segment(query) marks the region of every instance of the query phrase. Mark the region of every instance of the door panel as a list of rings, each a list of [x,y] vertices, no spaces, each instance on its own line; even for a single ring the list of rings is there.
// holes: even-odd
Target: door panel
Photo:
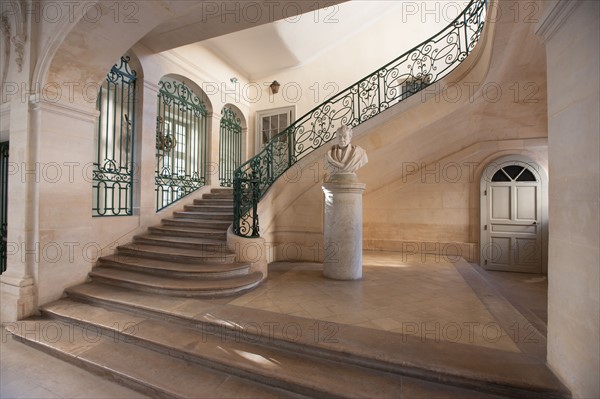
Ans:
[[[536,191],[536,186],[524,186],[522,187],[516,187],[516,206],[517,213],[516,216],[517,220],[522,220],[535,221],[537,217],[536,212],[537,208]]]
[[[492,201],[491,206],[491,211],[492,219],[501,219],[510,220],[510,213],[511,187],[492,187],[491,192]]]

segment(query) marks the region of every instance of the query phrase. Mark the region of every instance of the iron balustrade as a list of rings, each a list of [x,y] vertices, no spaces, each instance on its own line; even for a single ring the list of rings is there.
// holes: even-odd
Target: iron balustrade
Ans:
[[[9,142],[1,142],[0,145],[0,240],[0,274],[7,270],[7,220],[8,192],[9,150]]]
[[[220,123],[219,166],[220,186],[225,187],[231,187],[233,182],[233,174],[235,170],[241,164],[242,150],[242,131],[241,120],[231,108],[224,107],[222,110]]]
[[[340,125],[357,126],[445,77],[471,53],[482,34],[487,8],[487,0],[471,0],[464,10],[443,30],[337,94],[298,119],[269,142],[262,151],[235,170],[233,183],[234,193],[234,217],[233,230],[236,235],[244,237],[259,237],[258,202],[277,179],[299,160],[334,138],[335,131]]]
[[[156,163],[155,178],[157,209],[159,211],[203,186],[206,179],[206,152],[207,110],[201,99],[189,88],[184,83],[173,81],[159,81],[157,128],[156,126]]]
[[[101,87],[98,95],[97,106],[99,113],[96,143],[97,150],[93,173],[93,203],[92,212],[93,216],[125,216],[132,215],[132,202],[134,171],[133,149],[134,143],[136,91],[137,73],[129,68],[129,57],[121,57],[120,65],[115,64],[111,69]]]

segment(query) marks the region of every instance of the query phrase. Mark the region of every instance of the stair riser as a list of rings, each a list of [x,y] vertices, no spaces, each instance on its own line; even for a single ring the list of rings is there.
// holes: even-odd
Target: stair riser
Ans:
[[[233,214],[233,207],[229,206],[225,206],[203,205],[187,205],[183,207],[185,211],[198,212],[203,212],[210,213],[208,212],[225,213],[229,213]]]
[[[167,226],[180,227],[187,227],[209,229],[214,229],[219,232],[222,233],[227,230],[231,223],[227,221],[204,221],[199,219],[188,221],[179,220],[174,218],[175,219],[163,219],[162,223]]]
[[[206,367],[270,386],[310,397],[329,398],[344,398],[334,393],[321,390],[316,387],[312,387],[308,385],[304,385],[299,382],[273,378],[273,376],[260,374],[253,370],[234,367],[225,363],[221,362],[219,358],[208,358],[186,352],[154,342],[143,339],[136,335],[135,330],[130,333],[126,330],[124,331],[68,318],[61,315],[57,315],[50,312],[41,311],[47,316],[65,323],[70,323],[82,328],[88,328],[90,331],[99,332],[105,337],[136,345],[169,356],[186,360],[202,366]],[[307,380],[298,379],[302,382]]]
[[[208,193],[203,195],[202,199],[227,199],[232,200],[233,198],[233,194],[223,193]]]
[[[149,268],[136,265],[127,264],[108,261],[100,260],[97,266],[106,267],[129,271],[140,272],[152,275],[167,277],[182,278],[186,278],[206,280],[210,280],[221,279],[248,274],[249,267],[225,272],[206,272],[202,271],[194,272],[188,272],[158,269]]]
[[[195,199],[193,202],[194,205],[205,205],[212,206],[210,205],[219,206],[228,206],[233,207],[233,199]]]
[[[226,240],[226,233],[221,231],[209,232],[178,231],[176,230],[164,230],[160,228],[150,227],[149,230],[152,234],[164,236],[171,236],[191,238],[199,238],[219,240]]]
[[[233,195],[233,190],[232,188],[228,188],[222,187],[224,188],[215,188],[211,189],[211,193],[222,193],[226,194]]]
[[[257,286],[260,282],[255,283],[240,287],[224,289],[202,291],[196,290],[176,290],[153,287],[122,280],[107,278],[103,276],[96,276],[93,271],[90,274],[92,280],[101,283],[114,286],[161,295],[163,295],[192,298],[216,298],[230,296],[236,294],[245,292]]]
[[[232,223],[233,219],[233,215],[226,214],[226,215],[215,214],[207,213],[193,213],[175,212],[174,215],[175,218],[198,219],[209,221],[210,220],[222,221]]]
[[[224,252],[229,252],[227,245],[225,240],[219,243],[204,243],[200,244],[190,243],[184,243],[171,241],[161,240],[157,240],[140,237],[134,237],[134,243],[168,247],[169,248],[173,248],[190,249],[203,251]]]
[[[191,256],[179,254],[178,255],[144,251],[126,248],[119,248],[118,253],[128,256],[142,257],[143,258],[178,262],[183,263],[224,263],[222,264],[235,262],[235,254],[216,254],[212,252],[206,252],[206,256]]]

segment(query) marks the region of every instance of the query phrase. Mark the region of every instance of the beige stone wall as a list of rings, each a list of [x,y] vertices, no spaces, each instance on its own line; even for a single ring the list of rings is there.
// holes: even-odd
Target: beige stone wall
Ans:
[[[600,177],[600,122],[599,111],[600,31],[598,21],[600,3],[593,1],[559,1],[546,4],[547,10],[540,22],[539,33],[543,36],[547,51],[548,65],[549,167],[550,187],[549,282],[548,309],[548,362],[571,390],[575,398],[595,398],[600,396],[600,384],[598,378],[600,374],[600,328],[599,323],[600,305],[600,221],[599,217]]]

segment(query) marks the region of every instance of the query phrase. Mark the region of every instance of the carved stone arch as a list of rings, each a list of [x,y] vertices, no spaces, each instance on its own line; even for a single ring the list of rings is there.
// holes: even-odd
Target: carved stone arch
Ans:
[[[50,92],[67,83],[76,82],[75,95],[75,102],[88,108],[95,108],[95,99],[92,94],[116,60],[154,28],[178,15],[184,14],[186,10],[194,6],[194,2],[182,2],[166,1],[164,2],[135,2],[136,8],[135,18],[138,23],[125,23],[121,20],[115,23],[114,2],[77,3],[72,13],[76,18],[62,18],[50,34],[51,39],[46,41],[47,45],[40,52],[40,56],[34,72],[34,82],[44,90]],[[82,11],[86,7],[96,7],[99,11],[93,13],[98,17],[86,16]],[[64,12],[68,15],[69,10],[65,8]]]

